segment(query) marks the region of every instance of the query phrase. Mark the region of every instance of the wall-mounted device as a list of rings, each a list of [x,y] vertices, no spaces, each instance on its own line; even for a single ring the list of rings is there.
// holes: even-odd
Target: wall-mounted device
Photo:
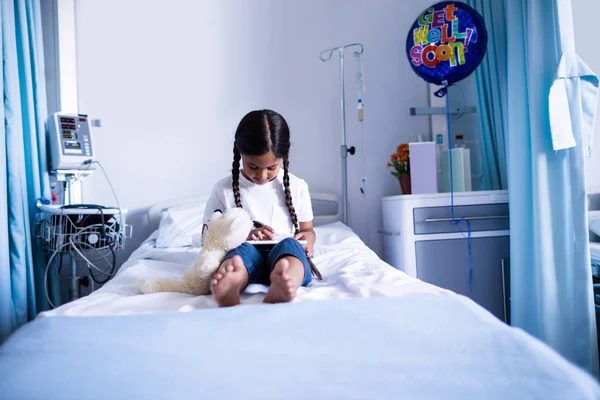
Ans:
[[[58,112],[51,115],[48,120],[48,129],[51,160],[50,168],[52,172],[60,170],[84,170],[94,169],[95,165],[89,163],[96,160],[93,151],[90,125],[90,121],[87,115],[63,113]]]

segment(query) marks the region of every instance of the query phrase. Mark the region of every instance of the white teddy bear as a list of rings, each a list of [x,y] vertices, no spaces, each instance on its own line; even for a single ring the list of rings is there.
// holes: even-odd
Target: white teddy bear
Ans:
[[[247,237],[253,226],[252,222],[247,212],[240,208],[231,208],[223,214],[216,212],[212,215],[208,223],[207,235],[200,253],[199,258],[193,267],[185,271],[182,279],[152,279],[139,281],[138,290],[144,294],[160,292],[178,292],[196,295],[203,295],[210,294],[210,281],[214,273],[218,268],[226,254],[246,241]]]

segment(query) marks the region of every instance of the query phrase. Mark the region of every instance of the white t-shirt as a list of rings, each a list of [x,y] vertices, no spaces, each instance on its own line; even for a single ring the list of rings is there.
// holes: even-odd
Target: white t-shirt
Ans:
[[[285,200],[285,195],[283,183],[283,169],[281,169],[276,179],[265,184],[259,185],[245,178],[240,170],[239,184],[242,206],[249,214],[252,220],[272,227],[277,235],[288,236],[294,234],[294,227]],[[232,185],[232,176],[228,176],[216,183],[208,200],[202,224],[206,224],[212,214],[217,210],[224,212],[228,209],[236,207]],[[289,172],[290,188],[293,205],[299,222],[309,222],[313,220],[312,207],[307,183]]]

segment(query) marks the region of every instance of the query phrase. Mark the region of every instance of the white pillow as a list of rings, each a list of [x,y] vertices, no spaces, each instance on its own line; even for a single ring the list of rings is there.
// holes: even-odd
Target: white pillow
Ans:
[[[589,211],[588,214],[589,230],[595,234],[596,235],[600,236],[600,211]]]
[[[162,248],[175,247],[188,247],[197,242],[197,238],[201,237],[203,216],[206,205],[206,202],[201,204],[173,207],[164,212],[161,218],[156,243],[156,247]]]

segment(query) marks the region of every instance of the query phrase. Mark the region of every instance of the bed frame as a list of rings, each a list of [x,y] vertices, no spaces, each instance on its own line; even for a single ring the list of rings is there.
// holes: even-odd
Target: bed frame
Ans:
[[[311,193],[311,200],[314,217],[313,224],[316,226],[335,222],[341,220],[341,209],[339,196],[327,193]],[[150,208],[148,212],[148,225],[152,232],[157,229],[164,211],[172,207],[207,203],[208,196],[195,197],[179,199],[157,203]]]

